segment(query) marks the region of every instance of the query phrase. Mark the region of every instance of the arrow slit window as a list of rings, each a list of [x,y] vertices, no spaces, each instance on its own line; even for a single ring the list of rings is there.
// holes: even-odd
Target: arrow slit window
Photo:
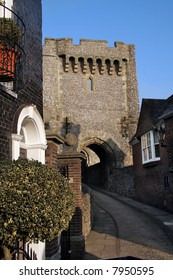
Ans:
[[[94,78],[90,77],[88,79],[88,91],[93,91],[93,79]]]

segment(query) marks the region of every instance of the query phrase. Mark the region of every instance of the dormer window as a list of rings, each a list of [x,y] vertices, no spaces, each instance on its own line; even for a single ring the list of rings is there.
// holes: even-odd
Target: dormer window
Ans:
[[[141,140],[142,160],[143,164],[151,162],[160,160],[160,156],[159,141],[156,131],[150,130],[152,131],[147,132],[146,134],[142,135]]]

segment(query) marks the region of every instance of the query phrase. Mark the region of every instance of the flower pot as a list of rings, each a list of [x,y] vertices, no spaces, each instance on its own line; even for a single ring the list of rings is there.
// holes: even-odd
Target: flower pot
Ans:
[[[3,46],[0,46],[0,81],[2,82],[6,82],[13,81],[15,76],[15,67],[16,59],[17,59],[19,55],[17,51],[13,48],[7,48]]]
[[[19,53],[20,52],[16,51],[18,45],[20,41],[21,33],[19,28],[17,24],[13,19],[9,18],[0,18],[0,82],[6,82],[13,81],[15,76],[15,69],[16,59],[19,57]]]

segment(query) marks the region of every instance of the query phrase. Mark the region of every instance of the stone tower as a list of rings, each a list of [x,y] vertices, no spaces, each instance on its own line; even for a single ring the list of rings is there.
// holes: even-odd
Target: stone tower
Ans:
[[[43,49],[44,101],[45,113],[50,116],[46,121],[47,130],[55,131],[63,137],[70,133],[77,136],[78,140],[77,145],[77,150],[86,156],[86,160],[87,172],[84,167],[83,181],[87,183],[104,187],[119,192],[129,191],[133,184],[130,178],[131,174],[128,167],[132,165],[132,157],[129,142],[136,130],[139,111],[139,103],[136,71],[135,48],[133,44],[125,44],[121,42],[116,42],[113,47],[109,47],[107,41],[99,40],[89,40],[81,39],[79,45],[73,44],[72,39],[66,38],[58,39],[46,38]]]

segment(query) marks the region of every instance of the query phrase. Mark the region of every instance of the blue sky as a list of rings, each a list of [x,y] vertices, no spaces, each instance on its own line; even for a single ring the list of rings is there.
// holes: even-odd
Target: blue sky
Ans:
[[[78,44],[80,39],[108,40],[109,46],[113,47],[115,41],[121,41],[127,44],[135,44],[136,52],[136,59],[138,83],[140,101],[143,98],[167,98],[173,94],[173,0],[94,0],[42,0],[43,12],[43,42],[45,37],[58,38],[73,38],[73,43]]]

